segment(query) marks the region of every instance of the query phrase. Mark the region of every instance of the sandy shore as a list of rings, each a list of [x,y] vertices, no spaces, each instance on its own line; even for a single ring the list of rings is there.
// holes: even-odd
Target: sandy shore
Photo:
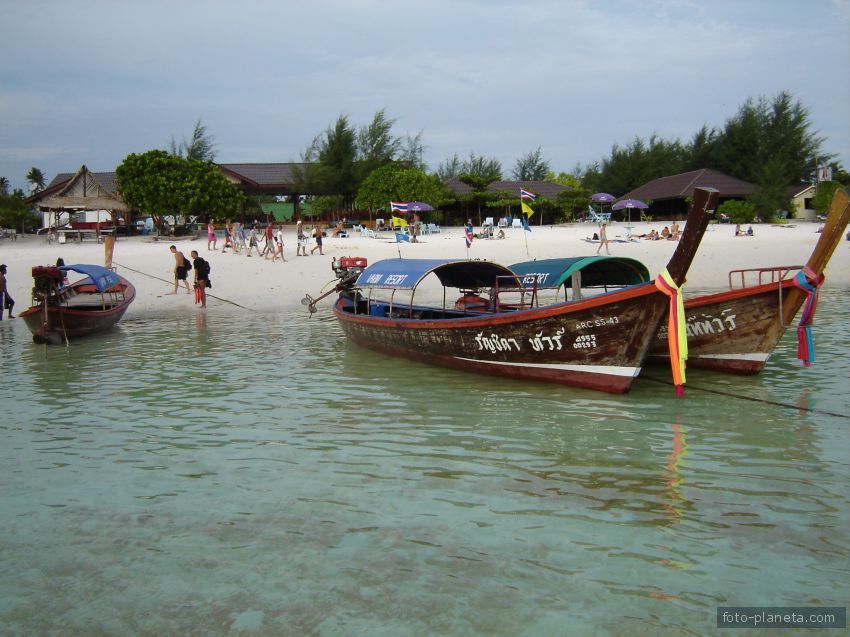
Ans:
[[[462,228],[444,228],[441,233],[423,236],[419,244],[395,244],[390,233],[380,233],[378,240],[354,235],[348,238],[324,239],[324,255],[295,256],[295,229],[286,229],[285,263],[217,251],[208,253],[205,237],[172,241],[187,255],[194,248],[210,262],[212,287],[209,307],[272,309],[297,305],[306,293],[316,296],[333,279],[331,260],[340,256],[363,256],[372,261],[399,256],[414,258],[467,258]],[[818,239],[818,223],[798,222],[783,226],[756,223],[753,237],[735,237],[733,225],[710,225],[689,275],[688,289],[726,289],[728,270],[805,263]],[[115,245],[114,264],[137,288],[137,298],[129,313],[157,312],[164,308],[181,308],[197,312],[193,296],[182,291],[176,296],[165,295],[173,289],[173,258],[168,248],[172,240],[153,240],[144,237],[120,238]],[[506,265],[531,258],[547,258],[596,254],[597,245],[585,241],[597,228],[590,223],[535,227],[530,234],[511,227],[504,240],[475,240],[468,253],[470,258],[493,260]],[[44,237],[27,236],[14,241],[0,240],[0,262],[8,266],[7,280],[18,311],[29,305],[32,280],[29,273],[33,265],[54,263],[59,256],[67,263],[104,263],[104,246],[91,242],[48,245]],[[609,225],[612,254],[639,259],[654,273],[663,268],[676,246],[672,241],[647,241],[617,242],[627,234],[623,223]],[[826,271],[828,287],[850,288],[850,243],[842,239]],[[664,228],[664,223],[634,223],[633,233],[637,235]]]

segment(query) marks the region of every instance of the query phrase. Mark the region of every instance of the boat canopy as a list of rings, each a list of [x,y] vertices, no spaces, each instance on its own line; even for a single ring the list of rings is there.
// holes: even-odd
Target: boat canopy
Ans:
[[[630,258],[606,256],[577,257],[549,259],[522,262],[508,266],[516,275],[520,276],[523,287],[533,287],[536,281],[539,288],[558,288],[566,283],[575,272],[581,272],[581,287],[624,286],[650,282],[649,270],[639,261]]]
[[[356,287],[365,288],[400,289],[413,290],[427,275],[434,273],[444,287],[470,289],[493,287],[496,283],[498,277],[508,277],[512,280],[516,278],[511,270],[503,266],[487,261],[440,259],[387,259],[375,263],[364,270],[357,279]],[[498,281],[503,287],[511,285],[508,279]]]
[[[64,272],[71,271],[77,272],[85,275],[91,278],[98,291],[102,293],[121,283],[121,278],[113,271],[103,266],[91,264],[62,265],[59,269]]]

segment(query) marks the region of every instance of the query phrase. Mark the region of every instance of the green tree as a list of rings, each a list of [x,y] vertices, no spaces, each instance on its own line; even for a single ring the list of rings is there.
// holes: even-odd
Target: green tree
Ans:
[[[10,184],[9,180],[5,177],[0,177],[0,196],[9,194]]]
[[[139,154],[131,154],[126,157],[116,171],[118,190],[125,203],[132,208],[140,210],[160,218],[166,214],[201,215],[222,219],[237,212],[244,199],[243,194],[225,178],[218,167],[211,163],[183,158],[161,150],[154,150]]]
[[[715,151],[712,155],[713,167],[739,178],[756,183],[763,175],[763,167],[769,160],[778,160],[781,165],[780,173],[786,185],[801,183],[809,180],[815,171],[823,139],[810,130],[811,124],[808,109],[799,101],[794,102],[790,93],[783,91],[771,101],[762,96],[757,100],[748,99],[736,115],[728,120],[724,128],[719,134]],[[770,170],[772,176],[776,167]]]
[[[46,183],[45,177],[41,170],[33,166],[29,171],[26,176],[27,181],[29,181],[31,185],[31,190],[33,194],[44,190]]]
[[[39,226],[39,216],[34,212],[33,208],[25,203],[25,193],[20,189],[14,189],[10,194],[8,191],[0,193],[0,226],[19,229],[22,234],[27,231]]]
[[[463,167],[463,162],[456,152],[452,157],[446,159],[440,162],[434,174],[437,179],[443,183],[453,178],[458,177],[464,172]]]
[[[758,216],[765,220],[776,219],[776,213],[782,210],[790,210],[792,206],[789,198],[786,194],[789,183],[787,179],[787,167],[784,161],[778,157],[771,157],[764,162],[755,174],[755,181],[758,189],[747,198],[754,207]]]
[[[200,119],[196,122],[191,139],[188,142],[184,137],[184,141],[178,145],[175,141],[173,137],[170,144],[171,154],[200,161],[213,161],[215,156],[215,150],[214,138],[208,133],[207,128]]]
[[[623,147],[615,144],[609,158],[602,161],[600,166],[588,169],[585,182],[593,192],[603,191],[621,195],[653,179],[683,172],[686,166],[687,153],[685,147],[678,140],[670,141],[662,139],[653,134],[648,141],[636,137],[630,145]]]
[[[359,189],[357,197],[358,205],[372,211],[384,208],[392,201],[422,201],[428,203],[434,207],[438,207],[447,197],[443,187],[435,177],[428,175],[419,168],[407,168],[397,164],[387,164],[375,170],[364,180]]]
[[[542,151],[539,146],[535,151],[531,151],[520,157],[516,160],[512,175],[514,180],[543,180],[550,169],[548,161],[543,159],[542,155]]]
[[[718,206],[718,213],[722,213],[728,215],[733,223],[740,224],[752,222],[756,216],[756,207],[751,203],[746,201],[736,200],[727,200]]]

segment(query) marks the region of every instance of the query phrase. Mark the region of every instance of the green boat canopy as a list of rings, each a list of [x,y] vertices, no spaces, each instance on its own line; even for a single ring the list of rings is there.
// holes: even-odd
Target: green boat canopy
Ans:
[[[548,288],[557,289],[569,281],[575,272],[581,272],[581,287],[609,287],[626,286],[650,282],[649,270],[641,262],[631,258],[608,256],[587,256],[579,257],[548,259],[521,262],[509,266],[510,270],[521,277],[523,287],[530,288],[537,282],[538,288]]]

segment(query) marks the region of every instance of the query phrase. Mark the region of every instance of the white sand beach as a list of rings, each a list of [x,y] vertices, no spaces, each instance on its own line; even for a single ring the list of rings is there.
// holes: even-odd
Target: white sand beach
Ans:
[[[173,242],[187,257],[193,248],[212,265],[209,308],[239,306],[253,310],[269,310],[299,304],[306,293],[317,296],[334,278],[331,268],[332,258],[343,256],[363,256],[371,262],[400,255],[411,258],[467,258],[463,228],[443,228],[440,233],[422,236],[418,244],[396,243],[392,233],[379,233],[378,238],[363,237],[356,233],[347,238],[324,239],[324,255],[295,256],[295,228],[289,225],[286,229],[285,263],[230,253],[215,251],[207,251],[206,237],[152,240],[148,237],[118,237],[112,259],[118,271],[137,286],[137,299],[128,312],[132,314],[157,312],[164,308],[184,308],[188,311],[202,311],[194,305],[194,297],[182,290],[175,296],[166,295],[173,289],[173,258],[168,249]],[[805,264],[818,238],[819,222],[793,222],[787,225],[753,224],[753,237],[734,237],[735,225],[713,224],[706,233],[688,277],[687,290],[719,290],[728,287],[728,270]],[[529,234],[518,228],[507,228],[505,240],[476,239],[467,254],[470,258],[491,260],[507,265],[524,260],[596,254],[597,244],[585,242],[598,228],[592,223],[555,226],[533,226]],[[53,264],[59,256],[67,263],[104,263],[104,246],[93,242],[48,245],[44,236],[0,240],[0,263],[6,263],[9,288],[19,312],[29,305],[32,283],[31,266]],[[664,266],[675,248],[675,241],[625,241],[625,223],[612,223],[608,229],[611,254],[639,259],[655,274]],[[850,288],[850,243],[843,237],[826,271],[826,286]],[[633,223],[633,236],[664,228],[664,222]]]

